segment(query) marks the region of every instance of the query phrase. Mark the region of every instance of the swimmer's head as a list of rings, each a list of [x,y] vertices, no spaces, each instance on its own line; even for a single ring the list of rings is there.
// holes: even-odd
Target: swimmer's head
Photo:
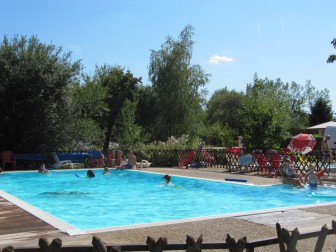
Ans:
[[[167,183],[169,183],[171,179],[171,176],[167,174],[162,177],[165,181]]]

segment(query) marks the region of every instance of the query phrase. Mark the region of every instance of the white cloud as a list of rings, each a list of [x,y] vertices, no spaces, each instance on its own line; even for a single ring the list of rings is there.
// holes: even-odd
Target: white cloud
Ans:
[[[231,62],[235,59],[231,58],[225,56],[213,55],[215,56],[211,56],[209,60],[210,63],[213,64],[217,64],[221,62]]]

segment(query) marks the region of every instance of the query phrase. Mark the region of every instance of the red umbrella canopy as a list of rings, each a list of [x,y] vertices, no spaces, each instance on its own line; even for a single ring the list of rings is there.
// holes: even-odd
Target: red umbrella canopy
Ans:
[[[292,138],[288,146],[288,148],[292,151],[296,152],[298,151],[304,154],[309,152],[313,149],[316,144],[316,141],[312,134],[306,134],[300,133]]]

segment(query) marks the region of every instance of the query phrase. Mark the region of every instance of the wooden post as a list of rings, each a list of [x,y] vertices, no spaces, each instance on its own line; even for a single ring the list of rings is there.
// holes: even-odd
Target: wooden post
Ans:
[[[62,244],[62,240],[58,238],[54,239],[50,245],[49,244],[48,240],[45,238],[40,238],[38,244],[42,252],[60,252],[61,250]]]
[[[321,231],[318,238],[315,248],[314,252],[321,252],[323,248],[326,237],[328,233],[328,229],[326,224],[322,226]]]
[[[288,247],[287,251],[290,252],[295,252],[297,251],[296,248],[297,241],[300,235],[300,234],[297,228],[295,228],[292,232],[288,245]]]
[[[200,248],[202,244],[203,241],[202,234],[201,234],[197,241],[192,237],[188,235],[187,236],[186,243],[188,246],[187,250],[185,251],[190,252],[201,252],[201,248]]]
[[[284,240],[282,234],[281,226],[277,221],[276,225],[276,229],[279,242],[279,246],[280,252],[284,252],[286,251],[284,243]]]
[[[93,236],[92,240],[92,244],[95,250],[95,251],[100,252],[107,252],[106,244],[102,241],[99,237]]]
[[[166,247],[167,243],[167,238],[163,237],[160,237],[156,243],[155,239],[149,236],[148,235],[146,243],[148,247],[150,252],[160,252]]]
[[[293,230],[291,236],[287,229],[281,227],[279,223],[276,223],[277,236],[278,236],[280,252],[292,252],[297,251],[296,248],[297,241],[299,237],[300,234],[297,228],[296,228]],[[286,251],[285,244],[287,245],[287,249]]]
[[[244,237],[238,240],[238,242],[236,242],[234,238],[232,238],[228,233],[227,235],[226,242],[228,246],[229,252],[240,252],[244,250],[246,248],[247,244],[247,239],[248,238]]]
[[[332,220],[332,227],[334,231],[335,235],[336,235],[336,221]]]
[[[14,252],[14,247],[10,246],[5,246],[7,247],[3,248],[2,252]]]

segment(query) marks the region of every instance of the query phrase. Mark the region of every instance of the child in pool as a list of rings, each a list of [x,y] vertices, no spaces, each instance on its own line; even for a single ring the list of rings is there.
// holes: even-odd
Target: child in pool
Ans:
[[[164,181],[165,181],[167,185],[172,185],[171,181],[170,183],[171,179],[171,176],[167,174],[162,177]]]
[[[45,164],[43,163],[38,171],[40,173],[46,174],[50,173],[50,171],[46,169]]]
[[[103,172],[103,176],[104,175],[110,174],[110,171],[108,167],[105,167]]]
[[[306,184],[308,180],[308,183],[310,188],[313,189],[317,189],[317,180],[319,180],[319,184],[321,185],[322,184],[321,179],[320,172],[318,173],[315,172],[315,167],[313,165],[309,165],[309,172],[305,177],[305,184]]]
[[[95,175],[94,173],[91,169],[87,171],[87,176],[88,178],[92,178],[96,176]]]

